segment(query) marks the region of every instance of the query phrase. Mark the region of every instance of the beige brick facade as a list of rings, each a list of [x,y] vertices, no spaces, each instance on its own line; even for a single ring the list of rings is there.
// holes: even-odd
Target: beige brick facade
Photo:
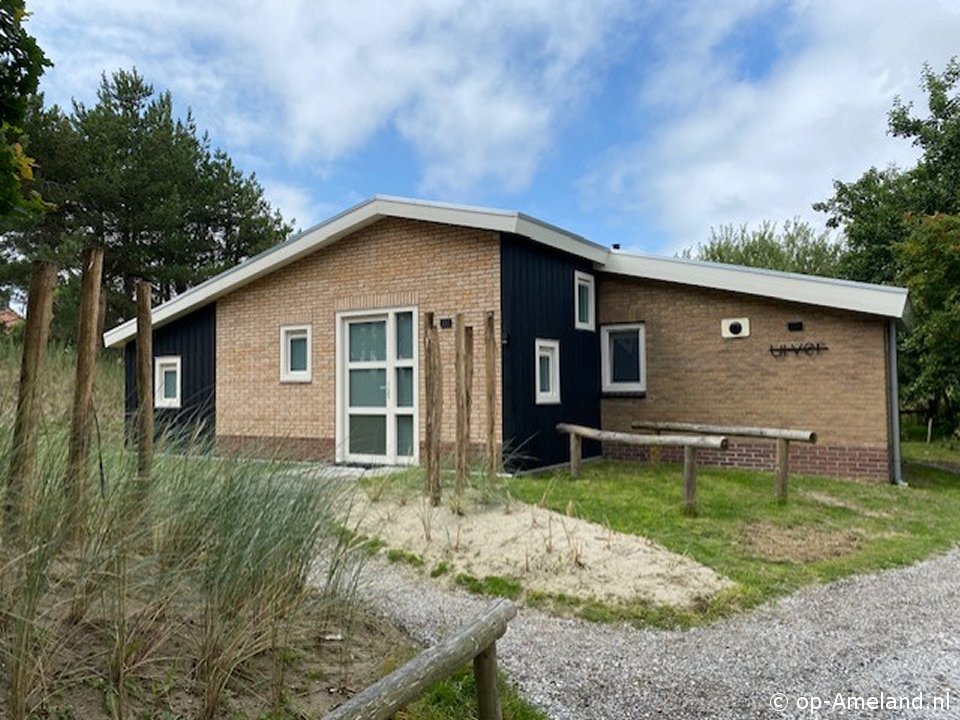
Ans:
[[[222,298],[217,301],[216,428],[223,445],[239,445],[246,438],[283,438],[307,456],[331,453],[336,432],[336,312],[410,306],[418,307],[420,352],[419,425],[422,442],[424,423],[423,355],[422,350],[424,312],[433,311],[441,319],[463,311],[467,325],[474,326],[475,351],[471,440],[482,443],[486,417],[483,360],[485,311],[495,312],[495,338],[500,337],[500,240],[495,232],[399,219],[384,219]],[[280,383],[280,326],[310,323],[312,330],[312,382],[304,384]],[[444,368],[444,441],[454,441],[454,334],[452,329],[440,331]],[[498,342],[497,396],[501,386]],[[502,426],[498,410],[497,437]]]
[[[615,276],[603,276],[598,286],[600,324],[643,321],[646,327],[647,394],[642,398],[605,398],[602,402],[603,428],[628,431],[633,420],[683,421],[808,429],[818,432],[817,448],[797,446],[793,451],[811,471],[878,478],[887,476],[887,423],[886,374],[884,321],[879,318],[707,289]],[[741,339],[723,339],[720,332],[721,318],[749,317],[751,336]],[[830,349],[819,354],[772,357],[769,346],[806,344],[819,342]],[[803,332],[789,332],[787,321],[803,321]],[[748,449],[739,464],[753,465]],[[756,464],[765,464],[768,451],[762,451]],[[838,462],[836,458],[850,457],[850,463]]]

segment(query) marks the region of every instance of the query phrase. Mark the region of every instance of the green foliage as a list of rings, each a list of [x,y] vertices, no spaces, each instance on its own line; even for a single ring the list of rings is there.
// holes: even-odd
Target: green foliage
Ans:
[[[831,238],[829,231],[817,232],[806,222],[797,218],[784,222],[782,231],[778,230],[776,222],[764,221],[757,229],[751,230],[745,225],[738,226],[727,225],[712,229],[710,241],[697,247],[695,252],[690,249],[683,250],[682,257],[687,258],[695,257],[701,260],[815,275],[834,277],[838,276],[840,263],[844,253],[844,246]]]
[[[34,38],[22,26],[27,15],[23,0],[6,0],[0,7],[0,46],[3,56],[0,66],[0,219],[14,213],[26,215],[43,209],[43,204],[35,191],[24,193],[22,185],[32,177],[34,161],[24,153],[21,141],[21,129],[26,109],[26,98],[36,91],[40,76],[50,64]]]
[[[482,580],[467,574],[459,574],[454,579],[455,583],[470,592],[476,594],[494,597],[502,597],[514,600],[518,599],[524,591],[521,585],[516,579],[494,576],[485,576]]]
[[[902,385],[909,401],[923,407],[928,417],[956,425],[960,410],[956,370],[948,356],[958,348],[953,297],[959,286],[952,255],[956,223],[946,217],[960,214],[960,60],[952,58],[940,74],[925,64],[922,74],[922,86],[927,96],[926,116],[915,115],[913,105],[896,98],[888,117],[890,135],[908,140],[923,153],[914,168],[870,169],[854,182],[834,181],[834,197],[813,206],[829,214],[828,225],[843,228],[849,251],[842,264],[843,276],[855,280],[883,283],[904,283],[909,287],[914,306],[918,309],[915,330],[903,343]]]
[[[29,262],[38,256],[55,259],[68,271],[55,308],[54,336],[69,339],[74,332],[80,249],[89,243],[106,247],[104,281],[107,294],[107,327],[134,314],[134,281],[141,277],[154,283],[156,302],[162,302],[283,239],[291,229],[264,199],[263,190],[254,175],[244,175],[223,151],[211,147],[208,136],[200,133],[191,115],[176,118],[170,92],[157,92],[136,71],[119,71],[101,80],[96,103],[91,108],[75,102],[69,114],[58,107],[44,108],[41,96],[29,100],[24,124],[29,150],[38,160],[36,178],[28,184],[56,206],[51,213],[6,224],[8,244],[0,260],[0,283],[25,288]]]
[[[387,560],[392,563],[406,564],[416,568],[422,567],[424,563],[422,556],[406,551],[398,549],[390,549],[387,553]]]
[[[563,512],[572,500],[579,517],[628,534],[640,535],[711,568],[737,583],[735,587],[691,608],[667,608],[642,602],[618,605],[533,595],[534,604],[596,620],[671,627],[701,624],[816,583],[829,582],[849,575],[909,564],[935,552],[946,550],[960,541],[960,478],[953,474],[907,465],[909,488],[791,475],[789,501],[783,505],[774,499],[771,473],[701,468],[698,482],[699,516],[691,519],[682,513],[682,481],[679,467],[663,464],[656,469],[635,463],[604,462],[585,465],[578,479],[563,471],[513,478],[509,489],[519,499]]]

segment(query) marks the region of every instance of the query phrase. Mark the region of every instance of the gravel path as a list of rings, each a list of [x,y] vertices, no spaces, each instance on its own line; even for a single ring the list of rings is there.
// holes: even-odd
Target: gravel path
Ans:
[[[632,629],[561,619],[523,608],[498,646],[502,666],[528,699],[556,720],[607,718],[931,718],[960,718],[960,548],[916,565],[805,590],[777,602],[711,626],[683,632]],[[457,592],[442,591],[412,572],[379,562],[367,567],[363,590],[376,609],[394,619],[420,640],[432,644],[489,601]],[[915,700],[922,693],[923,708],[841,710],[834,703],[839,692],[846,706],[861,701],[887,702],[879,693]],[[933,709],[934,697],[948,698],[950,707]],[[779,701],[787,705],[784,713],[770,707]]]

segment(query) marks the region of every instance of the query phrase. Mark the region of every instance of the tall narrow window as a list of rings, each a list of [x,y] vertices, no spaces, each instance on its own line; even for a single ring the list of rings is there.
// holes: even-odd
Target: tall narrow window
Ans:
[[[577,271],[575,275],[575,329],[595,331],[595,283],[593,275]]]
[[[643,323],[602,326],[601,336],[602,388],[604,392],[615,393],[619,392],[630,393],[644,392],[646,388],[645,343],[645,331]]]
[[[155,358],[154,401],[156,408],[181,408],[181,358],[177,356],[162,356]]]
[[[284,326],[280,328],[280,382],[310,382],[312,374],[311,365],[311,328],[308,324],[300,326]]]
[[[553,340],[537,339],[535,345],[535,395],[537,404],[556,404],[561,402],[560,395],[560,348],[559,341]]]

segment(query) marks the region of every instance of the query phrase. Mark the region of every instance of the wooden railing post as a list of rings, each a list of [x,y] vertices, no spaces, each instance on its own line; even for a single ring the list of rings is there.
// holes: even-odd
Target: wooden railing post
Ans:
[[[425,358],[424,362],[425,378],[425,390],[427,405],[425,416],[426,472],[426,489],[433,506],[439,506],[441,498],[440,453],[442,414],[442,385],[439,337],[433,312],[426,312],[425,317]]]
[[[467,418],[466,363],[465,359],[466,341],[466,330],[463,313],[456,313],[454,321],[455,345],[455,391],[456,401],[455,424],[455,466],[454,511],[462,513],[462,498],[466,482],[467,466],[467,447],[468,439],[466,435],[468,428]]]
[[[325,720],[387,720],[437,682],[447,678],[473,659],[478,697],[480,720],[500,720],[501,716],[497,684],[496,657],[495,642],[505,633],[509,621],[516,616],[516,608],[509,600],[501,599],[486,608],[468,624],[377,682],[363,690],[327,715]]]
[[[494,312],[488,311],[485,317],[484,332],[485,354],[486,425],[486,471],[490,482],[498,472],[501,460],[499,456],[496,432],[497,400],[496,375],[496,345],[498,340],[495,336]]]
[[[582,455],[582,439],[580,435],[574,431],[569,434],[570,460],[570,474],[574,477],[578,477],[581,471]]]
[[[143,486],[148,485],[152,472],[154,445],[154,412],[152,311],[151,284],[145,281],[138,281],[136,285],[137,313],[136,359],[138,410],[137,414],[138,428],[137,438],[138,446],[138,476]]]
[[[475,657],[473,662],[478,706],[478,720],[502,720],[502,714],[497,682],[497,666],[496,643],[492,643]]]
[[[81,281],[80,312],[77,340],[77,353],[76,374],[68,445],[67,482],[71,518],[67,525],[76,530],[78,537],[84,537],[85,507],[89,472],[88,459],[93,393],[97,367],[96,362],[100,345],[101,287],[104,248],[92,247],[85,251]]]
[[[53,295],[57,280],[58,267],[54,262],[36,261],[33,265],[27,300],[27,308],[23,340],[19,384],[6,491],[5,510],[5,529],[11,537],[15,535],[33,467],[37,441],[37,428],[40,418],[41,378],[53,312]]]
[[[696,468],[697,458],[697,449],[692,446],[684,446],[683,451],[684,462],[683,465],[684,489],[684,513],[688,515],[695,515],[697,512]]]
[[[776,464],[775,487],[775,495],[778,500],[785,501],[788,495],[789,455],[789,440],[784,438],[778,438],[776,442]]]

